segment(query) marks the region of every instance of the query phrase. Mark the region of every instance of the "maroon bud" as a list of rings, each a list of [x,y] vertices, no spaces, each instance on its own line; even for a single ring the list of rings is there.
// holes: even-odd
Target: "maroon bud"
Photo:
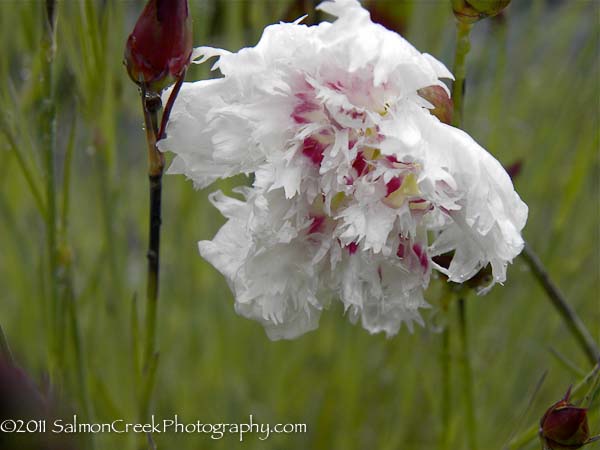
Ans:
[[[149,0],[127,41],[125,52],[125,62],[129,75],[134,82],[145,85],[148,90],[155,92],[159,92],[174,82],[176,78],[181,76],[189,64],[192,51],[192,27],[187,0]]]
[[[80,447],[76,441],[76,437],[72,434],[52,434],[49,424],[62,417],[58,415],[58,407],[55,403],[55,399],[47,392],[43,392],[26,372],[12,363],[5,360],[0,355],[0,422],[6,426],[0,432],[0,449],[5,450],[73,450]],[[43,428],[42,423],[47,423],[49,427]],[[19,424],[21,422],[26,425],[21,428]]]
[[[453,11],[457,19],[461,22],[471,24],[490,16],[494,16],[501,13],[509,4],[511,0],[451,0]]]
[[[519,159],[507,167],[505,168],[507,172],[511,179],[512,180],[513,180],[519,176],[522,170],[523,163],[523,159]]]
[[[429,111],[442,122],[451,125],[453,113],[453,102],[444,88],[437,85],[432,85],[418,90],[418,94],[434,106],[434,108]]]
[[[545,446],[549,450],[565,450],[578,449],[589,442],[589,431],[587,417],[587,409],[578,407],[568,402],[572,388],[569,388],[564,398],[553,405],[548,409],[542,418],[540,424],[539,434]]]

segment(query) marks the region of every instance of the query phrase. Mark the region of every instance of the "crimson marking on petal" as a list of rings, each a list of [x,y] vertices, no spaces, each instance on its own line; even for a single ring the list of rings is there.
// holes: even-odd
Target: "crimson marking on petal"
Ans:
[[[352,165],[352,167],[356,170],[357,174],[359,177],[367,173],[368,166],[364,156],[364,153],[361,151],[359,151],[355,160]]]
[[[418,258],[421,266],[425,271],[429,268],[429,263],[427,254],[423,249],[420,244],[414,244],[412,248],[414,253]]]
[[[297,124],[307,124],[311,122],[306,118],[300,115],[293,113],[291,116]]]
[[[326,85],[330,88],[334,90],[339,92],[341,91],[343,87],[339,81],[334,82],[327,82]]]
[[[355,110],[352,110],[350,114],[350,117],[355,120],[360,118],[361,120],[362,118],[364,122],[365,115],[366,116],[364,112],[360,112]]]
[[[352,242],[346,246],[346,248],[348,251],[350,255],[351,255],[355,254],[358,249],[359,245],[359,244],[355,242]]]
[[[398,177],[394,177],[387,183],[386,184],[386,196],[388,196],[400,188],[402,184],[403,178],[404,177],[399,176]]]
[[[307,93],[298,93],[294,96],[301,101],[295,106],[291,116],[298,124],[306,124],[312,122],[306,115],[321,109],[320,105],[315,102],[313,96]]]
[[[393,155],[386,155],[385,158],[388,161],[392,163],[397,163],[399,162],[397,158]]]
[[[312,161],[316,165],[320,165],[323,159],[323,153],[326,147],[327,146],[313,137],[309,137],[304,140],[302,153]]]
[[[294,109],[294,114],[301,114],[308,113],[319,110],[320,106],[314,103],[307,101],[303,101],[303,102],[297,105]]]
[[[311,234],[323,231],[324,226],[326,217],[324,216],[311,216],[312,220],[312,223],[310,227],[309,226],[308,234]]]

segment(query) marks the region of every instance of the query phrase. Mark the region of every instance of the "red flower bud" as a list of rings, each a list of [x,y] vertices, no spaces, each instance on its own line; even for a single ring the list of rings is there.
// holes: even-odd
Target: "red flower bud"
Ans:
[[[452,0],[452,8],[457,19],[462,22],[471,24],[487,17],[494,16],[502,12],[509,4],[511,0]]]
[[[587,409],[578,407],[568,402],[572,388],[569,388],[564,398],[553,405],[547,410],[541,420],[539,434],[545,446],[549,450],[566,450],[579,449],[589,441],[589,431],[587,419]]]
[[[442,122],[451,125],[453,113],[453,102],[445,90],[441,86],[433,85],[418,90],[418,94],[434,106],[434,109],[429,111]]]
[[[519,159],[507,167],[505,167],[506,171],[512,180],[515,180],[520,174],[522,170],[523,163],[523,159]]]
[[[174,82],[176,78],[180,77],[189,64],[192,50],[192,27],[187,0],[150,0],[142,12],[135,26],[126,43],[125,56],[125,62],[129,75],[133,81],[139,84],[145,84],[148,90],[158,92]]]

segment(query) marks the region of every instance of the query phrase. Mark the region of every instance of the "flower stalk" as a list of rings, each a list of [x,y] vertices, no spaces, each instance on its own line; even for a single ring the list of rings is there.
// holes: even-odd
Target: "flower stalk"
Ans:
[[[157,348],[157,323],[159,288],[160,258],[160,240],[162,189],[162,178],[166,161],[156,145],[164,135],[170,112],[183,82],[192,51],[192,27],[187,0],[149,0],[137,21],[135,26],[126,43],[124,57],[125,65],[130,78],[140,87],[147,145],[149,188],[149,234],[147,258],[147,289],[145,318],[144,347],[142,351],[141,370],[138,370],[137,353],[137,342],[134,347],[136,371],[141,378],[139,395],[140,405],[140,420],[144,421],[148,418],[154,388],[159,356]],[[159,124],[159,114],[163,106],[160,95],[162,91],[175,82]],[[134,340],[137,333],[137,314],[134,302],[133,308]]]
[[[0,123],[0,131],[4,134],[5,138],[17,161],[19,167],[34,199],[37,209],[44,220],[46,220],[45,206],[42,191],[38,186],[36,179],[36,174],[29,165],[23,151],[17,142],[7,123],[6,124],[3,119]]]
[[[526,244],[522,253],[522,257],[529,267],[532,273],[557,311],[563,319],[569,330],[585,353],[589,361],[593,366],[600,358],[600,351],[595,341],[583,322],[571,305],[567,301],[563,294],[551,278],[540,259],[530,246]]]
[[[463,402],[465,417],[468,448],[472,450],[476,449],[477,424],[475,416],[474,396],[472,382],[472,369],[470,359],[467,316],[465,298],[460,298],[457,303],[458,313],[458,322],[461,351],[460,363],[462,375]],[[453,71],[455,78],[452,93],[452,98],[454,105],[452,120],[452,125],[458,128],[463,128],[463,120],[466,74],[466,58],[470,48],[470,32],[473,24],[456,19],[457,32],[455,55]]]
[[[470,359],[469,340],[466,311],[466,303],[464,298],[458,299],[458,314],[459,334],[461,349],[460,363],[462,375],[463,399],[466,417],[467,441],[469,450],[474,450],[478,449],[476,435],[477,428],[473,388],[472,371]]]
[[[50,289],[49,304],[50,319],[49,330],[50,335],[49,342],[49,369],[52,379],[60,379],[60,373],[62,366],[62,358],[61,343],[64,337],[62,323],[62,306],[59,293],[60,278],[58,269],[57,232],[57,213],[55,164],[56,144],[56,108],[54,94],[53,64],[55,57],[56,44],[55,40],[56,18],[56,0],[45,0],[44,36],[42,42],[42,55],[44,59],[42,79],[42,89],[44,101],[42,112],[42,145],[44,156],[46,208],[46,234]]]
[[[147,285],[145,331],[145,345],[142,363],[142,372],[145,377],[141,394],[140,417],[143,421],[148,416],[153,388],[156,366],[153,362],[157,351],[156,326],[158,306],[160,259],[160,236],[161,216],[162,176],[164,168],[164,157],[156,147],[158,132],[158,114],[162,106],[160,99],[157,95],[149,93],[142,87],[142,102],[148,150],[148,167],[150,208],[149,215],[149,236],[147,258],[148,263],[147,270]]]
[[[472,28],[472,24],[462,22],[457,20],[456,23],[457,29],[457,33],[455,55],[453,71],[454,72],[455,80],[453,85],[452,98],[454,106],[452,125],[462,129],[463,121],[464,100],[466,76],[466,59],[467,55],[470,50],[470,32]]]
[[[0,357],[10,364],[12,364],[13,360],[13,356],[3,328],[0,324]]]
[[[442,398],[441,399],[441,410],[442,430],[440,442],[440,448],[444,450],[449,450],[451,438],[450,434],[451,428],[451,404],[452,400],[451,365],[451,345],[449,324],[445,323],[442,333],[441,368]],[[447,317],[448,310],[448,301],[450,296],[448,293],[442,300],[441,307]]]
[[[162,108],[161,98],[155,92],[149,92],[143,84],[141,92],[147,143],[150,208],[149,225],[149,237],[147,257],[148,262],[147,283],[147,295],[145,329],[145,345],[142,363],[142,372],[145,377],[141,394],[140,411],[141,420],[147,418],[153,393],[159,357],[157,349],[157,325],[160,261],[160,236],[162,201],[162,178],[165,164],[164,155],[158,150],[156,143],[164,137],[167,123],[174,103],[185,78],[185,69],[177,80],[168,99],[159,125],[159,113]]]

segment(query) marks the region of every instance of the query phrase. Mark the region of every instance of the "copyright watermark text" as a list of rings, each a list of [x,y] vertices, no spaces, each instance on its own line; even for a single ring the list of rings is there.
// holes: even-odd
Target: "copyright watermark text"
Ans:
[[[125,434],[132,433],[157,434],[168,433],[191,434],[204,434],[215,440],[219,440],[227,436],[236,436],[242,442],[246,434],[256,434],[260,440],[266,440],[273,434],[294,434],[307,432],[307,425],[302,423],[294,424],[290,423],[282,424],[256,423],[251,413],[246,423],[204,423],[199,420],[192,422],[183,422],[177,414],[176,414],[170,418],[160,419],[153,415],[147,423],[132,423],[122,419],[116,419],[112,421],[103,423],[89,423],[80,421],[77,415],[73,415],[70,419],[40,420],[31,420],[9,419],[0,422],[0,433],[45,433],[62,434],[89,433],[93,434],[106,433]]]

